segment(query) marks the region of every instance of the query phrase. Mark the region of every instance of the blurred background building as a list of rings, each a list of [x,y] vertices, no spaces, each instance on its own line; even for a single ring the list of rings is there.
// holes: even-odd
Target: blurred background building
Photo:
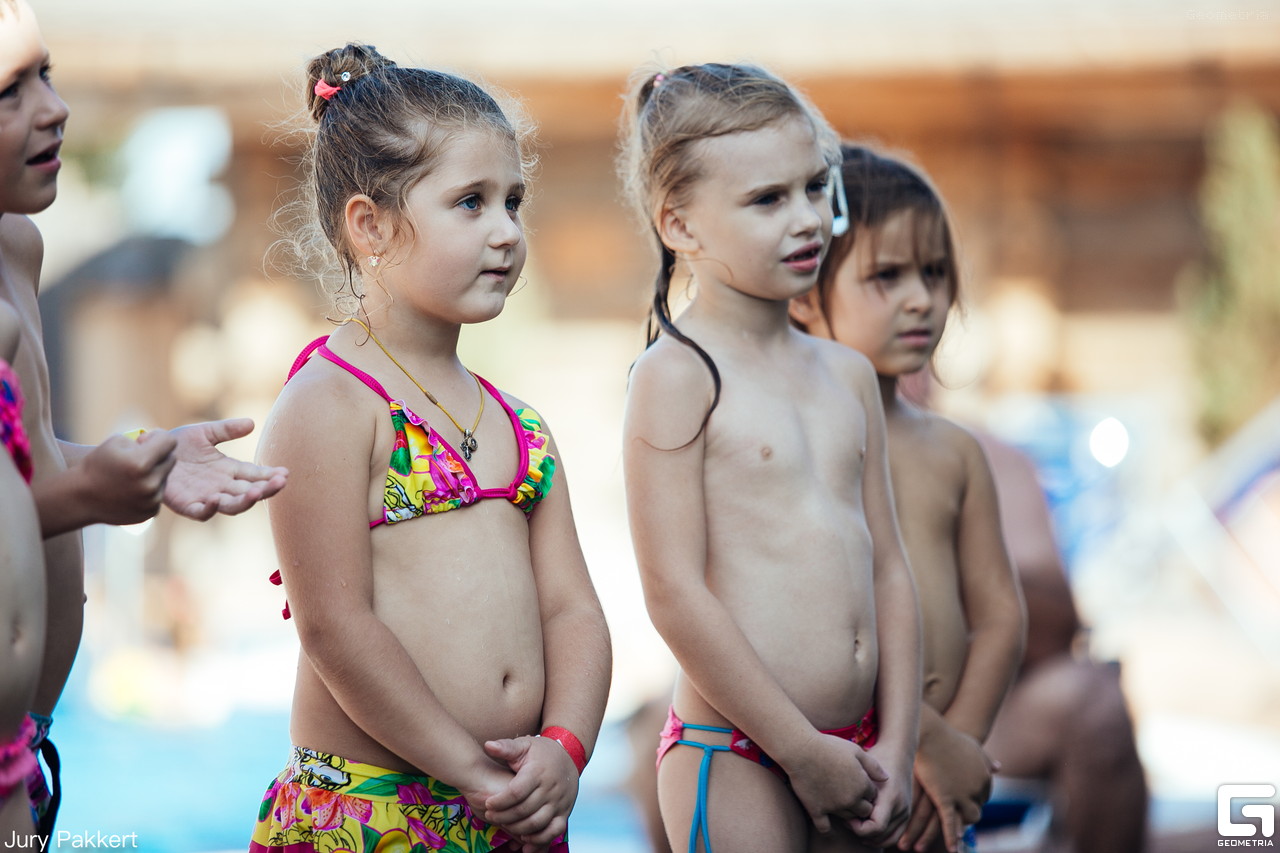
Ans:
[[[801,86],[843,135],[911,152],[949,200],[964,260],[963,307],[939,353],[937,406],[1028,451],[1038,461],[1096,655],[1120,660],[1163,824],[1212,820],[1214,789],[1223,782],[1280,782],[1280,468],[1280,140],[1280,3],[1275,0],[827,0],[610,3],[583,0],[353,3],[228,0],[215,4],[33,0],[55,62],[54,82],[71,107],[59,201],[37,219],[47,239],[43,293],[61,432],[93,443],[122,428],[246,414],[262,421],[297,350],[327,328],[319,288],[273,262],[271,215],[296,187],[296,142],[287,124],[302,101],[305,60],[351,39],[371,42],[397,61],[451,68],[513,92],[540,128],[540,160],[529,217],[527,282],[500,319],[463,335],[471,366],[537,404],[557,430],[589,560],[615,635],[614,721],[669,683],[673,664],[644,615],[623,513],[618,435],[628,365],[640,348],[655,251],[623,203],[612,160],[630,70],[713,60],[758,60]],[[147,849],[180,851],[240,848],[261,791],[284,759],[296,639],[281,618],[265,511],[199,525],[164,515],[145,527],[88,531],[90,615],[81,659],[59,723],[68,763],[67,828],[149,832]],[[212,781],[197,834],[154,816],[155,781],[135,795],[104,790],[101,773],[159,779],[202,767]],[[574,849],[641,850],[639,840],[594,841],[588,824]],[[595,768],[602,803],[621,769]]]

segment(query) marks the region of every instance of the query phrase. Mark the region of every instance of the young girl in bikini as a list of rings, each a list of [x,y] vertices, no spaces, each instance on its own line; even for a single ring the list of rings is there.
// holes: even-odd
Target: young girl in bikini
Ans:
[[[309,165],[315,219],[345,272],[341,285],[347,321],[301,354],[266,426],[261,456],[294,472],[292,485],[269,504],[280,569],[302,645],[292,715],[293,759],[266,792],[250,844],[251,851],[426,849],[483,853],[492,849],[560,850],[580,774],[601,724],[611,669],[607,629],[581,553],[556,445],[545,422],[532,408],[467,370],[455,352],[461,326],[497,317],[526,260],[520,210],[526,189],[523,138],[489,94],[454,74],[398,66],[368,46],[350,45],[324,53],[309,64],[306,92],[316,124]]]
[[[5,641],[0,647],[0,839],[28,839],[34,827],[24,781],[36,771],[36,758],[29,745],[35,734],[35,723],[27,714],[34,698],[44,646],[45,594],[44,566],[39,524],[29,486],[32,470],[29,440],[22,422],[23,400],[20,381],[11,366],[20,342],[17,313],[6,303],[0,301],[0,444],[4,445],[0,455],[0,623]]]
[[[35,731],[29,744],[50,763],[51,784],[36,767],[27,781],[40,832],[47,838],[52,830],[58,791],[56,751],[47,736],[54,711],[80,644],[85,599],[83,551],[79,529],[93,523],[132,524],[154,516],[162,504],[189,518],[204,520],[218,512],[235,514],[284,487],[287,471],[264,468],[224,456],[215,445],[250,433],[253,423],[245,418],[190,425],[170,431],[153,429],[139,436],[115,435],[96,446],[72,444],[55,436],[51,414],[51,393],[37,293],[43,257],[42,235],[28,216],[46,209],[56,198],[60,151],[68,110],[50,82],[50,58],[33,11],[26,0],[0,0],[0,300],[13,310],[20,343],[13,364],[26,398],[22,422],[29,441],[32,472],[30,490],[39,517],[35,530],[43,539],[44,590],[43,651],[35,693],[28,708]]]
[[[841,343],[866,355],[876,370],[886,418],[890,468],[899,523],[915,577],[923,623],[923,705],[915,777],[922,791],[899,845],[903,849],[962,849],[965,826],[977,820],[989,789],[992,766],[981,747],[1016,672],[1022,653],[1025,620],[1021,597],[1003,539],[991,469],[977,440],[962,428],[899,397],[898,380],[929,365],[957,295],[957,267],[950,228],[942,202],[925,177],[901,161],[860,146],[844,146],[842,174],[851,228],[834,239],[814,290],[793,300],[792,317],[812,334]]]
[[[908,814],[920,695],[919,624],[912,582],[895,520],[884,442],[884,423],[874,372],[864,356],[798,332],[788,322],[788,301],[813,287],[833,224],[827,178],[838,151],[825,121],[787,84],[752,66],[708,64],[643,75],[629,99],[623,168],[634,201],[655,235],[661,258],[648,347],[632,368],[624,431],[624,460],[629,516],[649,614],[682,667],[659,754],[659,802],[673,848],[682,850],[859,851],[894,841]],[[677,264],[692,276],[693,301],[675,321],[667,297]]]

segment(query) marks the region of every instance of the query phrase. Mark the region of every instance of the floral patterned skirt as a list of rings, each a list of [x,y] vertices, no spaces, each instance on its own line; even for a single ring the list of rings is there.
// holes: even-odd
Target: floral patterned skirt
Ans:
[[[402,773],[295,746],[290,764],[269,787],[261,805],[249,848],[250,853],[379,853],[487,853],[503,846],[510,838],[504,831],[473,818],[469,806],[458,790],[428,776]],[[569,853],[567,846],[553,845],[553,850]]]

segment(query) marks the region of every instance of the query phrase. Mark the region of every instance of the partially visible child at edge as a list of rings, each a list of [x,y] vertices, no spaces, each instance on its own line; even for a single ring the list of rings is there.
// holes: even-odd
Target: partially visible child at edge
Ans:
[[[302,645],[292,712],[293,759],[267,791],[252,838],[251,851],[371,850],[392,839],[448,851],[561,850],[581,771],[601,725],[611,668],[607,628],[581,553],[557,447],[545,422],[531,407],[470,372],[455,352],[461,326],[497,317],[527,258],[520,210],[526,191],[526,138],[485,90],[450,73],[398,66],[368,46],[352,44],[317,56],[307,68],[307,95],[315,129],[309,166],[314,217],[345,272],[334,310],[346,317],[336,330],[303,350],[269,419],[260,455],[293,471],[293,485],[269,506],[281,573]]]
[[[0,301],[0,441],[5,451],[0,453],[0,624],[4,631],[4,641],[0,648],[0,837],[8,841],[29,838],[34,828],[24,782],[36,769],[36,759],[29,746],[35,727],[28,713],[34,697],[44,645],[45,585],[42,547],[35,507],[28,485],[31,474],[30,445],[21,419],[23,402],[21,383],[11,367],[19,346],[18,314],[6,303]]]
[[[972,846],[972,833],[964,828],[977,820],[989,791],[993,765],[981,748],[1019,665],[1024,644],[1025,614],[1017,582],[1004,544],[992,472],[978,441],[964,429],[899,397],[899,379],[928,367],[957,296],[958,276],[952,235],[942,200],[924,177],[901,161],[860,146],[844,146],[842,174],[851,228],[833,241],[814,290],[793,300],[792,317],[810,332],[866,354],[876,371],[886,417],[890,468],[898,518],[918,590],[923,627],[923,700],[919,749],[915,762],[916,794],[912,816],[898,845],[903,849],[957,851]]]
[[[624,431],[624,460],[629,516],[649,614],[682,667],[659,750],[658,797],[672,847],[679,850],[860,851],[896,840],[908,815],[920,698],[919,616],[893,509],[880,400],[873,369],[863,356],[790,327],[788,301],[813,287],[833,225],[827,177],[838,156],[836,139],[822,117],[787,84],[753,65],[705,64],[640,76],[629,98],[623,167],[633,201],[654,232],[661,258],[647,348],[632,368]],[[672,321],[667,297],[678,263],[693,278],[693,302]]]
[[[117,434],[96,447],[76,445],[57,439],[52,428],[49,381],[36,294],[44,250],[40,234],[27,215],[42,211],[54,201],[62,135],[69,112],[50,84],[50,59],[31,8],[25,0],[0,0],[0,298],[17,312],[20,345],[14,366],[28,399],[22,419],[30,441],[34,475],[31,485],[43,537],[47,588],[47,634],[38,685],[30,710],[37,729],[31,743],[56,765],[56,755],[46,738],[52,713],[66,681],[80,641],[84,604],[83,555],[79,528],[94,523],[129,524],[155,515],[162,501],[181,515],[203,520],[218,512],[234,514],[281,489],[287,473],[227,458],[215,448],[218,443],[249,434],[254,424],[244,418],[145,432],[137,440]],[[38,768],[28,781],[44,834],[52,828],[51,794]]]

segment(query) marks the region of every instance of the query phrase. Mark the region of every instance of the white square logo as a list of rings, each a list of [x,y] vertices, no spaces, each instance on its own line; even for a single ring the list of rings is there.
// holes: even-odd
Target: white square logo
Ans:
[[[1241,823],[1232,822],[1232,801],[1238,799],[1270,799],[1276,795],[1275,785],[1265,784],[1225,784],[1219,786],[1217,800],[1217,818],[1219,835],[1226,837],[1252,837],[1258,833],[1259,825],[1253,822]],[[1275,834],[1275,805],[1254,803],[1241,805],[1240,811],[1242,818],[1257,818],[1260,822],[1262,836],[1267,839]]]

